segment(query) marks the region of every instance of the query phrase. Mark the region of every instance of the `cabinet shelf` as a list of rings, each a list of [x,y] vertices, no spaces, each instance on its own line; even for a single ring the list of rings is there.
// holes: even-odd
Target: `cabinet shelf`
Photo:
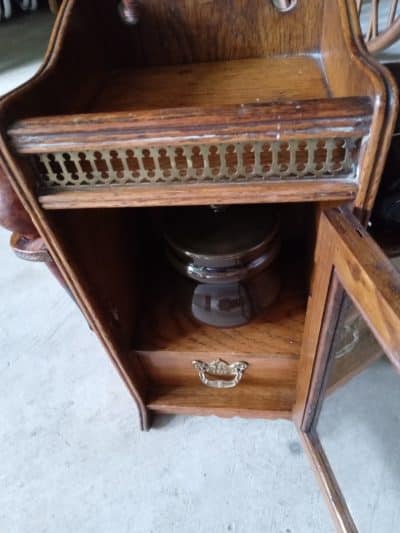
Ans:
[[[197,184],[171,185],[156,187],[143,185],[136,187],[121,186],[104,189],[76,190],[58,191],[39,195],[39,202],[44,209],[51,210],[133,207],[144,207],[178,205],[240,204],[263,203],[310,202],[321,201],[350,201],[355,198],[358,188],[357,184],[352,180],[329,180],[319,179],[317,184],[313,181],[282,181],[232,184],[228,183],[215,186]]]
[[[210,198],[237,195],[238,202],[258,202],[261,194],[278,202],[288,202],[288,189],[293,199],[304,201],[352,199],[357,191],[357,167],[362,139],[369,134],[373,112],[370,98],[353,96],[332,97],[326,82],[320,60],[308,54],[288,57],[270,57],[155,67],[130,68],[98,74],[97,90],[87,105],[80,108],[80,113],[25,118],[11,125],[8,134],[15,150],[29,159],[35,169],[40,204],[47,209],[101,207],[169,205],[173,196],[175,204],[207,204]]]
[[[368,133],[371,121],[371,108],[368,98],[338,98],[332,99],[211,107],[156,110],[97,115],[91,114],[33,118],[18,122],[8,131],[17,151],[30,157],[37,171],[39,200],[45,209],[169,205],[173,197],[175,205],[212,203],[217,195],[217,202],[223,203],[225,197],[238,203],[267,201],[285,202],[290,201],[351,200],[357,192],[356,169],[361,139]]]
[[[164,386],[150,389],[146,404],[147,408],[151,411],[162,414],[186,414],[215,415],[224,417],[241,416],[252,418],[285,418],[290,419],[295,401],[296,386],[290,385],[255,387],[241,387],[231,390],[224,390],[200,389],[200,387],[183,387]]]
[[[279,263],[282,274],[282,288],[278,300],[262,315],[245,326],[234,328],[217,328],[199,323],[187,317],[176,294],[176,286],[169,277],[170,273],[160,266],[155,275],[151,277],[153,287],[148,289],[146,299],[141,308],[141,318],[134,337],[134,350],[139,353],[154,354],[173,353],[177,354],[188,353],[206,353],[211,357],[228,355],[239,357],[251,354],[255,357],[278,356],[296,359],[299,356],[305,317],[307,294],[303,275],[304,265],[299,265],[298,260],[290,264]]]
[[[184,107],[223,106],[229,104],[255,104],[261,102],[289,101],[325,98],[329,97],[329,90],[320,60],[311,56],[299,55],[298,56],[253,58],[236,60],[116,70],[108,74],[101,89],[90,107],[90,112],[96,113],[125,111],[129,112],[147,109],[164,109],[174,107]]]

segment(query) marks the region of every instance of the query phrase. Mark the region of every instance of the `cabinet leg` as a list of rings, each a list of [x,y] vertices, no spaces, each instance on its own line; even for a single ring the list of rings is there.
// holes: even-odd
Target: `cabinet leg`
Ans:
[[[148,409],[139,407],[140,427],[141,431],[143,431],[147,432],[151,429],[153,421],[153,415]]]

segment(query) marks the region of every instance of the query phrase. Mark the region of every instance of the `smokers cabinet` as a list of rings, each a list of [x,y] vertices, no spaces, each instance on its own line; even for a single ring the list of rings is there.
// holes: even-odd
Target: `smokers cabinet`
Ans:
[[[167,0],[116,1],[112,0],[67,0],[61,6],[44,63],[36,77],[0,100],[0,161],[2,171],[37,230],[46,253],[111,358],[138,406],[142,429],[149,429],[153,414],[161,413],[293,419],[316,467],[339,529],[356,532],[355,524],[318,437],[318,414],[325,398],[386,353],[394,365],[400,367],[400,275],[365,230],[376,195],[397,111],[397,91],[389,73],[369,56],[363,44],[352,0]],[[234,206],[274,205],[281,221],[282,239],[279,267],[282,285],[278,299],[256,320],[237,328],[217,328],[196,322],[184,313],[168,270],[158,222],[166,211],[192,206]],[[332,354],[345,352],[332,378]],[[355,336],[353,326],[362,315],[365,323]],[[379,343],[364,343],[369,328]]]

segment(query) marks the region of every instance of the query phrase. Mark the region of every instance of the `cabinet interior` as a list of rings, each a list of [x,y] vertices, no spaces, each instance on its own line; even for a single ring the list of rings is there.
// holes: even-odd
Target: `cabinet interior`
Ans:
[[[298,365],[307,303],[310,263],[313,247],[314,225],[314,203],[304,204],[280,204],[279,209],[282,226],[282,248],[277,264],[281,275],[282,285],[278,299],[260,316],[248,324],[237,328],[216,328],[199,323],[182,308],[181,299],[173,279],[174,273],[166,260],[160,228],[160,220],[165,208],[78,210],[55,211],[50,213],[72,260],[76,259],[80,277],[96,303],[98,313],[107,324],[123,365],[129,370],[139,363],[144,373],[147,406],[151,411],[172,413],[187,412],[243,414],[250,416],[290,417],[295,398]],[[249,363],[249,370],[238,387],[230,390],[213,390],[202,385],[192,365],[194,358],[210,362],[217,358],[222,358],[230,362],[245,361]]]
[[[217,106],[231,104],[243,105],[271,101],[327,98],[330,94],[320,59],[309,56],[292,56],[290,57],[271,57],[163,66],[159,67],[133,67],[116,70],[107,76],[90,106],[90,112],[125,112],[164,108],[173,108],[201,106]]]

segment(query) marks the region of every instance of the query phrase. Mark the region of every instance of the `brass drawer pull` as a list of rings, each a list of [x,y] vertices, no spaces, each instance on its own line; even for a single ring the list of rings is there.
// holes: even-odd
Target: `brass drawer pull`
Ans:
[[[234,388],[240,383],[245,371],[249,367],[248,363],[241,361],[230,364],[221,359],[217,359],[209,363],[204,363],[206,362],[196,360],[192,362],[193,366],[199,373],[199,377],[201,382],[208,387],[221,389],[226,388]],[[233,379],[229,380],[225,379],[211,379],[211,377],[220,377],[222,376],[233,376]]]

